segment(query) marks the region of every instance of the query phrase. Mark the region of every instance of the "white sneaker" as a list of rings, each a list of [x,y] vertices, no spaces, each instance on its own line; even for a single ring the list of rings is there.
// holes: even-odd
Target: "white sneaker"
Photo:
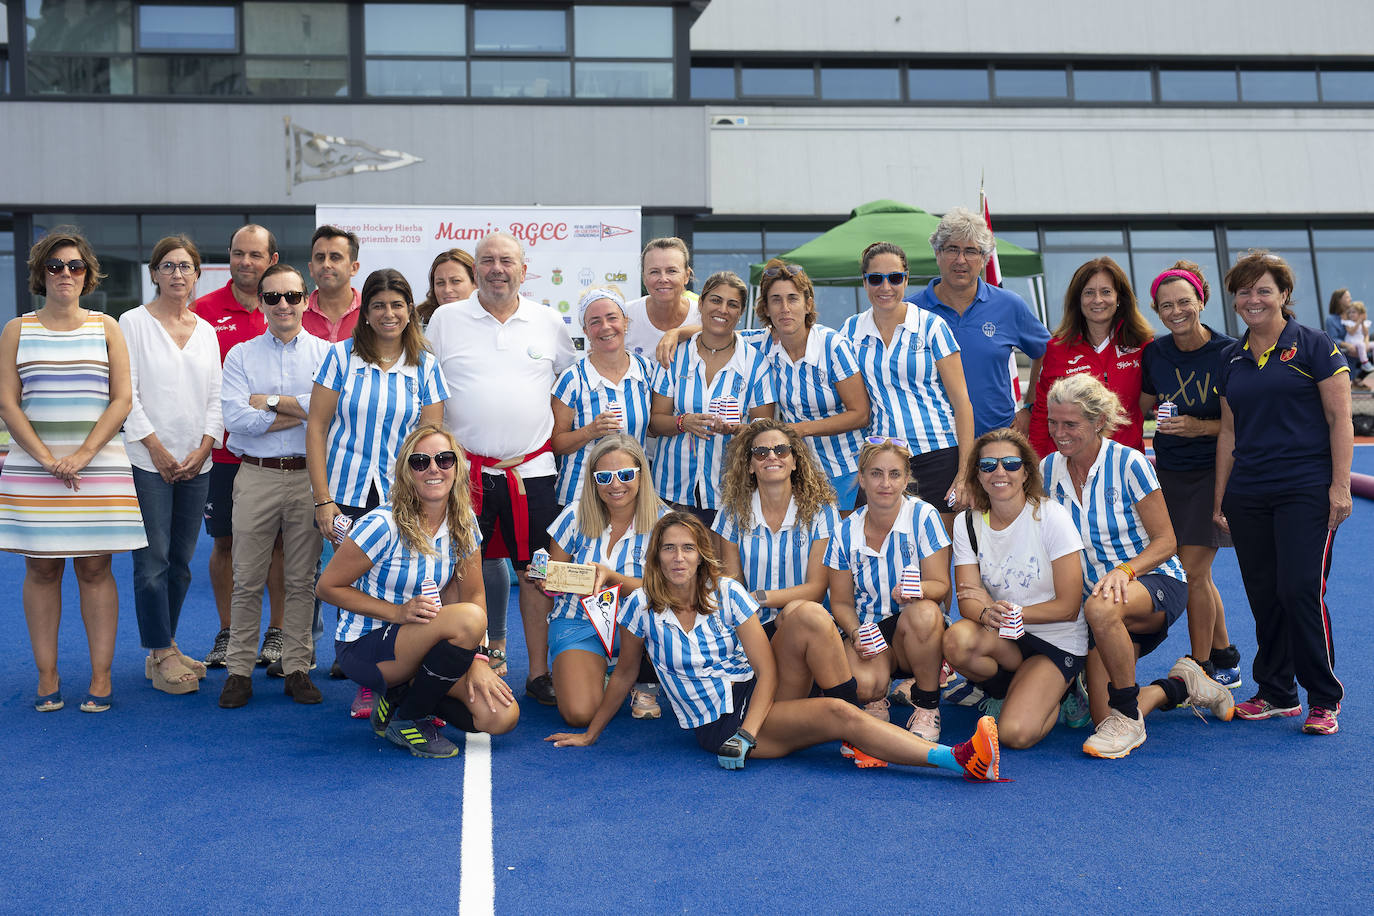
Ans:
[[[1114,708],[1098,726],[1094,735],[1083,744],[1083,751],[1090,756],[1109,759],[1125,757],[1146,740],[1146,732],[1143,717],[1139,716],[1135,719],[1129,719]]]
[[[661,715],[661,710],[656,697],[656,689],[647,689],[650,685],[636,685],[631,692],[630,701],[632,717],[638,719],[658,719]]]
[[[1230,721],[1234,712],[1234,697],[1230,690],[1206,675],[1205,670],[1191,657],[1186,656],[1179,659],[1169,671],[1169,677],[1181,679],[1187,687],[1189,703],[1194,707],[1207,707],[1221,721]]]
[[[906,725],[907,730],[919,737],[933,744],[939,744],[941,725],[941,719],[939,710],[916,707]]]
[[[877,719],[884,722],[890,722],[889,711],[890,704],[888,698],[882,698],[865,704],[863,708],[865,712]]]

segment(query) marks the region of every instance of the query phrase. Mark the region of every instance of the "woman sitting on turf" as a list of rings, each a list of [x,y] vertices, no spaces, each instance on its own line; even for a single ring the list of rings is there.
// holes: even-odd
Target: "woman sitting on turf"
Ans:
[[[1080,536],[1067,510],[1045,497],[1035,454],[1023,435],[1008,428],[989,431],[977,440],[964,470],[972,507],[955,519],[954,556],[956,592],[962,617],[944,633],[944,655],[953,667],[986,693],[983,709],[998,718],[1001,740],[1013,748],[1029,748],[1042,739],[1055,725],[1062,696],[1083,669],[1088,649],[1088,628],[1081,609],[1082,581]],[[998,632],[1014,605],[1020,608],[1026,635],[1004,639]]]
[[[486,627],[477,522],[471,511],[466,461],[451,433],[440,427],[423,423],[403,440],[397,455],[389,501],[364,515],[352,527],[319,578],[318,596],[342,609],[336,632],[336,654],[347,677],[378,694],[370,718],[375,733],[421,757],[453,757],[460,751],[429,720],[435,714],[465,730],[501,734],[513,729],[520,713],[510,689],[476,651]],[[424,580],[433,580],[442,597],[439,602],[421,593]]]
[[[907,765],[940,767],[984,779],[998,779],[998,746],[995,720],[984,716],[970,739],[953,748],[930,743],[891,724],[868,716],[853,704],[832,696],[777,700],[777,665],[757,615],[757,608],[742,585],[721,575],[708,530],[694,515],[676,510],[665,515],[654,528],[646,558],[643,588],[634,593],[620,611],[620,661],[588,730],[581,734],[557,733],[546,738],[557,746],[587,746],[596,740],[629,694],[641,653],[647,650],[682,727],[692,729],[701,748],[716,753],[722,768],[741,769],[752,752],[769,759],[838,739],[882,760]]]

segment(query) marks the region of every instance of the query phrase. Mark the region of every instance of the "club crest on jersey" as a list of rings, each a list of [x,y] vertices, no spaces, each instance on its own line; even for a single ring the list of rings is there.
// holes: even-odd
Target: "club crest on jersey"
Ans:
[[[1297,352],[1297,346],[1295,344],[1280,354],[1280,362],[1287,362],[1293,359]]]
[[[914,545],[910,543],[903,543],[900,548],[904,561],[909,562],[912,558],[914,550]]]
[[[1104,496],[1107,501],[1114,503],[1119,499],[1120,494],[1118,489],[1114,487],[1108,487],[1104,492]]]
[[[995,323],[989,321],[984,323],[981,328],[986,337],[991,338],[996,334],[996,327]]]

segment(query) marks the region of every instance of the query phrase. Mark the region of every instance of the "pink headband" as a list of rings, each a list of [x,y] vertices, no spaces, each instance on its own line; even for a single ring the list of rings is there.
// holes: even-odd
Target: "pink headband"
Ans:
[[[1186,280],[1196,291],[1200,301],[1205,301],[1206,297],[1200,280],[1193,272],[1183,269],[1170,269],[1163,272],[1156,277],[1151,286],[1151,297],[1154,302],[1157,298],[1157,290],[1161,283],[1170,279],[1178,278]]]

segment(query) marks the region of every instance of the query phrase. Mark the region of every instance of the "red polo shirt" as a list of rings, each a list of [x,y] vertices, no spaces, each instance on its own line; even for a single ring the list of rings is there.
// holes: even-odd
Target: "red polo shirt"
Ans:
[[[350,307],[336,322],[332,322],[319,307],[319,294],[318,290],[311,293],[308,299],[306,309],[302,316],[302,326],[312,335],[332,343],[351,337],[360,313],[360,292],[356,289],[352,289],[352,302]]]
[[[266,319],[260,309],[249,310],[244,308],[233,295],[232,280],[222,288],[199,298],[192,307],[192,311],[211,325],[217,334],[222,364],[232,346],[261,335],[266,329]],[[240,459],[228,450],[229,434],[225,432],[223,447],[213,449],[213,461],[217,463],[238,464]]]
[[[1119,397],[1129,421],[1109,436],[1118,443],[1143,452],[1143,416],[1139,404],[1142,388],[1142,356],[1146,345],[1134,348],[1121,345],[1118,325],[1110,341],[1100,353],[1084,340],[1070,342],[1056,337],[1050,340],[1044,354],[1029,426],[1029,438],[1032,446],[1042,458],[1056,450],[1047,430],[1047,394],[1053,383],[1067,376],[1089,372]]]

